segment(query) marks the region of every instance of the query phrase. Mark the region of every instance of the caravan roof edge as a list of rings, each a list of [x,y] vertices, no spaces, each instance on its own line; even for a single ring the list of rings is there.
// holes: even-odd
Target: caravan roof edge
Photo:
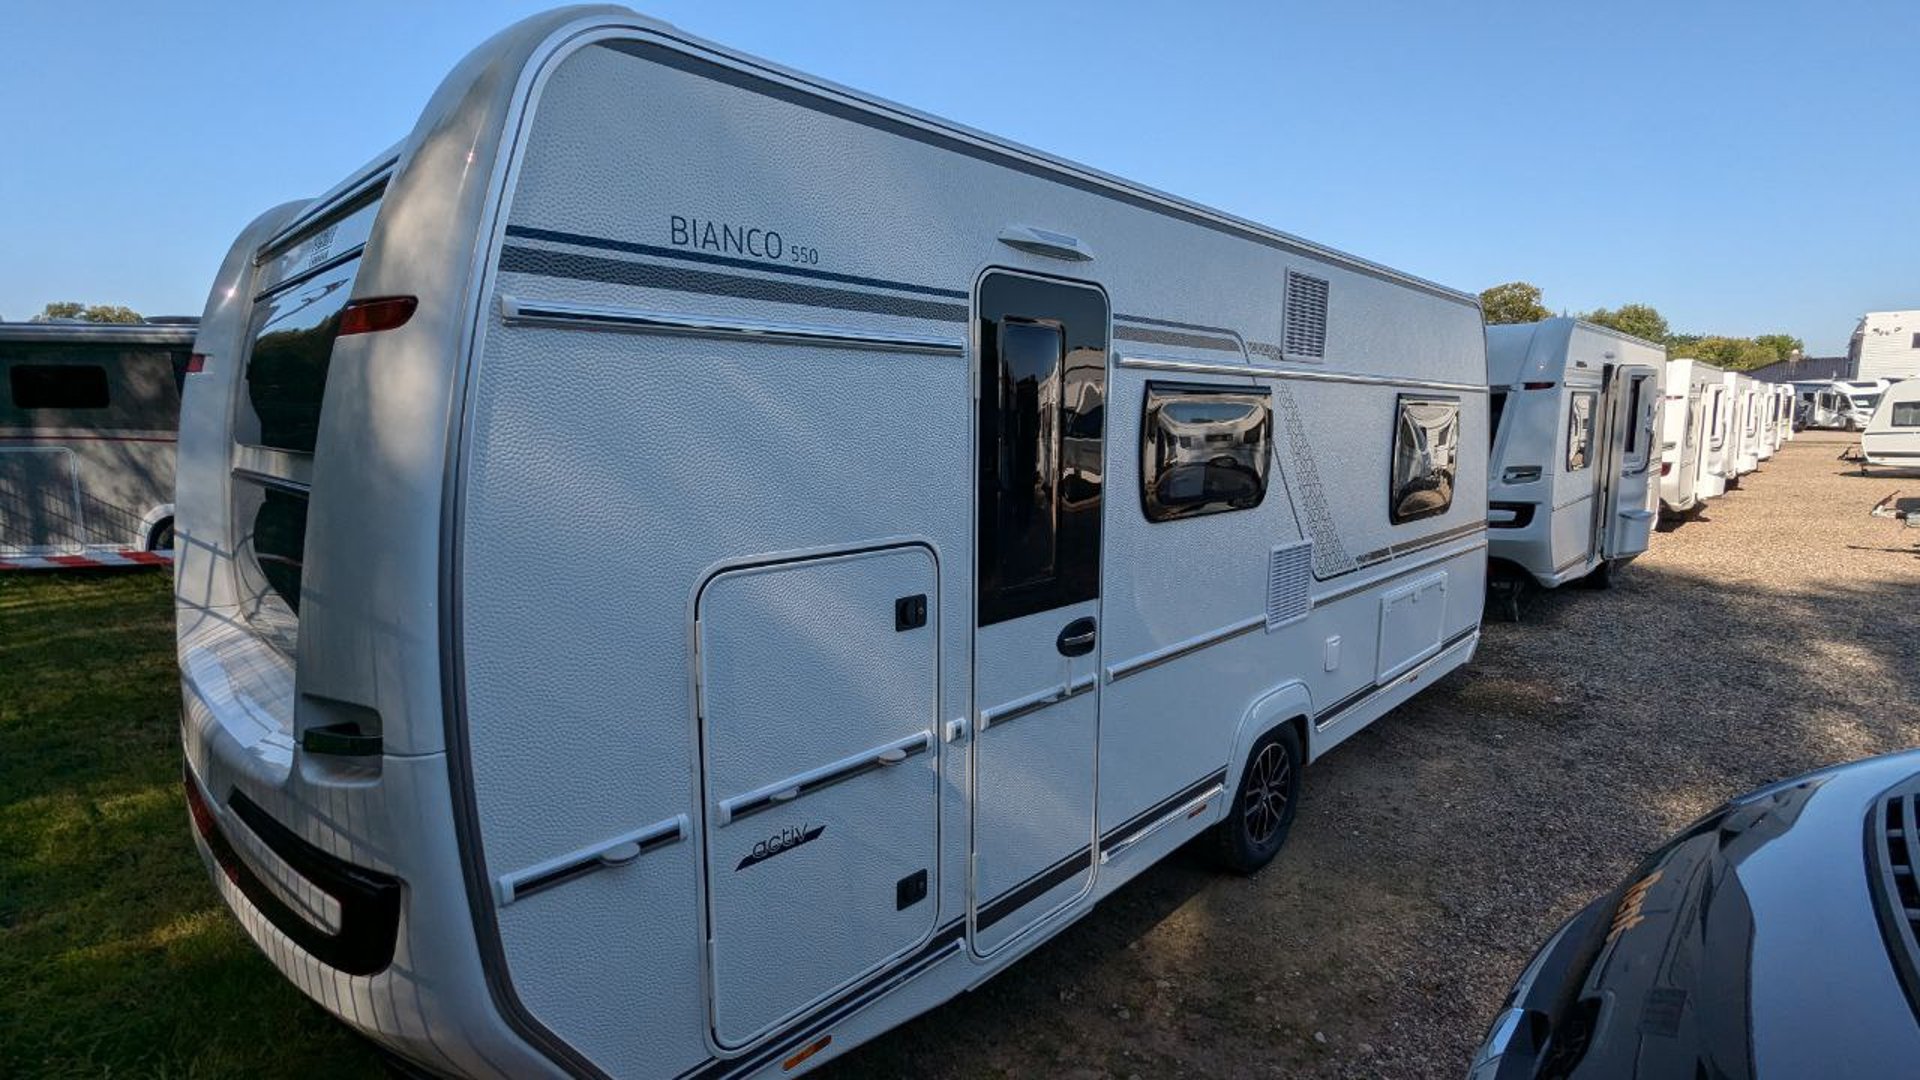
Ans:
[[[737,51],[682,31],[673,25],[632,12],[629,20],[608,23],[608,30],[624,24],[685,50],[697,51],[756,74],[844,99],[849,104],[890,116],[898,121],[1035,164],[1065,179],[1100,188],[1106,195],[1147,203],[1150,208],[1193,223],[1294,252],[1357,272],[1478,308],[1476,295],[1333,248],[1028,146],[759,57]]]
[[[43,343],[67,341],[71,342],[138,345],[168,345],[191,346],[197,331],[197,323],[163,325],[65,322],[22,323],[0,323],[0,343]]]

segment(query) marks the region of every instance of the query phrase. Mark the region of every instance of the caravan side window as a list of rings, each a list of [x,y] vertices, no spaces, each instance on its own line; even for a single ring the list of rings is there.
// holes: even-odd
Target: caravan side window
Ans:
[[[1392,461],[1389,510],[1390,523],[1399,524],[1441,514],[1451,507],[1460,430],[1460,404],[1458,399],[1399,396]]]
[[[48,409],[105,409],[109,404],[108,381],[105,368],[98,365],[16,365],[8,373],[13,407],[23,410]]]
[[[1568,472],[1585,470],[1591,463],[1594,428],[1593,420],[1598,396],[1592,392],[1579,392],[1571,395],[1570,400],[1566,467]]]
[[[1251,508],[1262,503],[1267,486],[1272,450],[1272,409],[1268,389],[1149,382],[1144,397],[1141,449],[1142,504],[1147,520],[1157,522]]]
[[[1895,427],[1920,427],[1920,400],[1911,402],[1897,402],[1893,404],[1891,411],[1890,424]]]

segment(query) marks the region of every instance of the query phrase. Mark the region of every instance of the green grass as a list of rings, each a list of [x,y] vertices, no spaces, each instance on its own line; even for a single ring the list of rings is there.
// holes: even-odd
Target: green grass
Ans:
[[[10,1077],[247,1076],[361,1075],[381,1071],[369,1046],[301,995],[257,952],[216,894],[195,853],[181,793],[177,682],[169,578],[163,573],[77,573],[0,575],[0,1073]]]

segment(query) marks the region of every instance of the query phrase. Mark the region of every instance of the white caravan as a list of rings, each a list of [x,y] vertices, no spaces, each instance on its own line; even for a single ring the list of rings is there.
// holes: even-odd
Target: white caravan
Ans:
[[[1780,420],[1777,432],[1778,446],[1795,439],[1797,433],[1796,418],[1796,405],[1797,399],[1794,387],[1790,384],[1780,384],[1775,386],[1774,391],[1777,396]]]
[[[1907,470],[1920,470],[1920,377],[1895,383],[1885,391],[1872,418],[1861,434],[1860,445],[1864,460],[1861,467],[1874,466]]]
[[[1730,486],[1736,486],[1739,478],[1758,470],[1760,434],[1757,382],[1749,376],[1734,371],[1724,375],[1731,407],[1731,421],[1728,433],[1726,475]]]
[[[1869,312],[1861,318],[1850,340],[1848,352],[1848,370],[1852,380],[1900,380],[1920,377],[1920,310]]]
[[[1607,585],[1615,568],[1647,549],[1655,519],[1659,489],[1653,467],[1665,358],[1663,347],[1596,325],[1565,317],[1535,323],[1487,327],[1488,369],[1496,417],[1489,485],[1489,559],[1498,577],[1533,581],[1550,588],[1581,577]]]
[[[39,323],[0,323],[0,570],[168,564],[173,544],[175,444],[181,382],[189,367],[194,328],[176,321],[128,324],[52,321]]]
[[[709,44],[616,8],[571,8],[522,21],[479,47],[445,79],[406,140],[324,195],[271,209],[239,236],[212,287],[183,413],[178,601],[187,797],[213,881],[262,951],[311,998],[419,1068],[476,1075],[779,1076],[813,1067],[993,976],[1162,856],[1209,829],[1229,866],[1257,868],[1285,839],[1303,766],[1472,656],[1484,600],[1488,417],[1482,315],[1463,294]]]
[[[1722,399],[1714,391],[1721,381],[1721,370],[1696,360],[1682,358],[1666,362],[1663,392],[1660,497],[1663,511],[1671,515],[1685,514],[1698,506],[1701,501],[1724,490],[1723,482],[1709,494],[1708,463],[1713,416],[1711,411]]]
[[[1703,414],[1707,427],[1701,450],[1701,464],[1697,472],[1698,494],[1703,500],[1722,496],[1733,476],[1732,467],[1737,440],[1734,434],[1734,396],[1729,374],[1712,365],[1694,359],[1694,369],[1705,377]]]

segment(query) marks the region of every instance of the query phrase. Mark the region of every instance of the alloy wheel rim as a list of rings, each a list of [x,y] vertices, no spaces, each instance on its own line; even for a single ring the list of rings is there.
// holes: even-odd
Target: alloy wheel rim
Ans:
[[[1255,845],[1263,846],[1275,835],[1284,819],[1289,800],[1292,769],[1290,759],[1278,743],[1265,747],[1255,760],[1248,774],[1242,809],[1247,834]]]

